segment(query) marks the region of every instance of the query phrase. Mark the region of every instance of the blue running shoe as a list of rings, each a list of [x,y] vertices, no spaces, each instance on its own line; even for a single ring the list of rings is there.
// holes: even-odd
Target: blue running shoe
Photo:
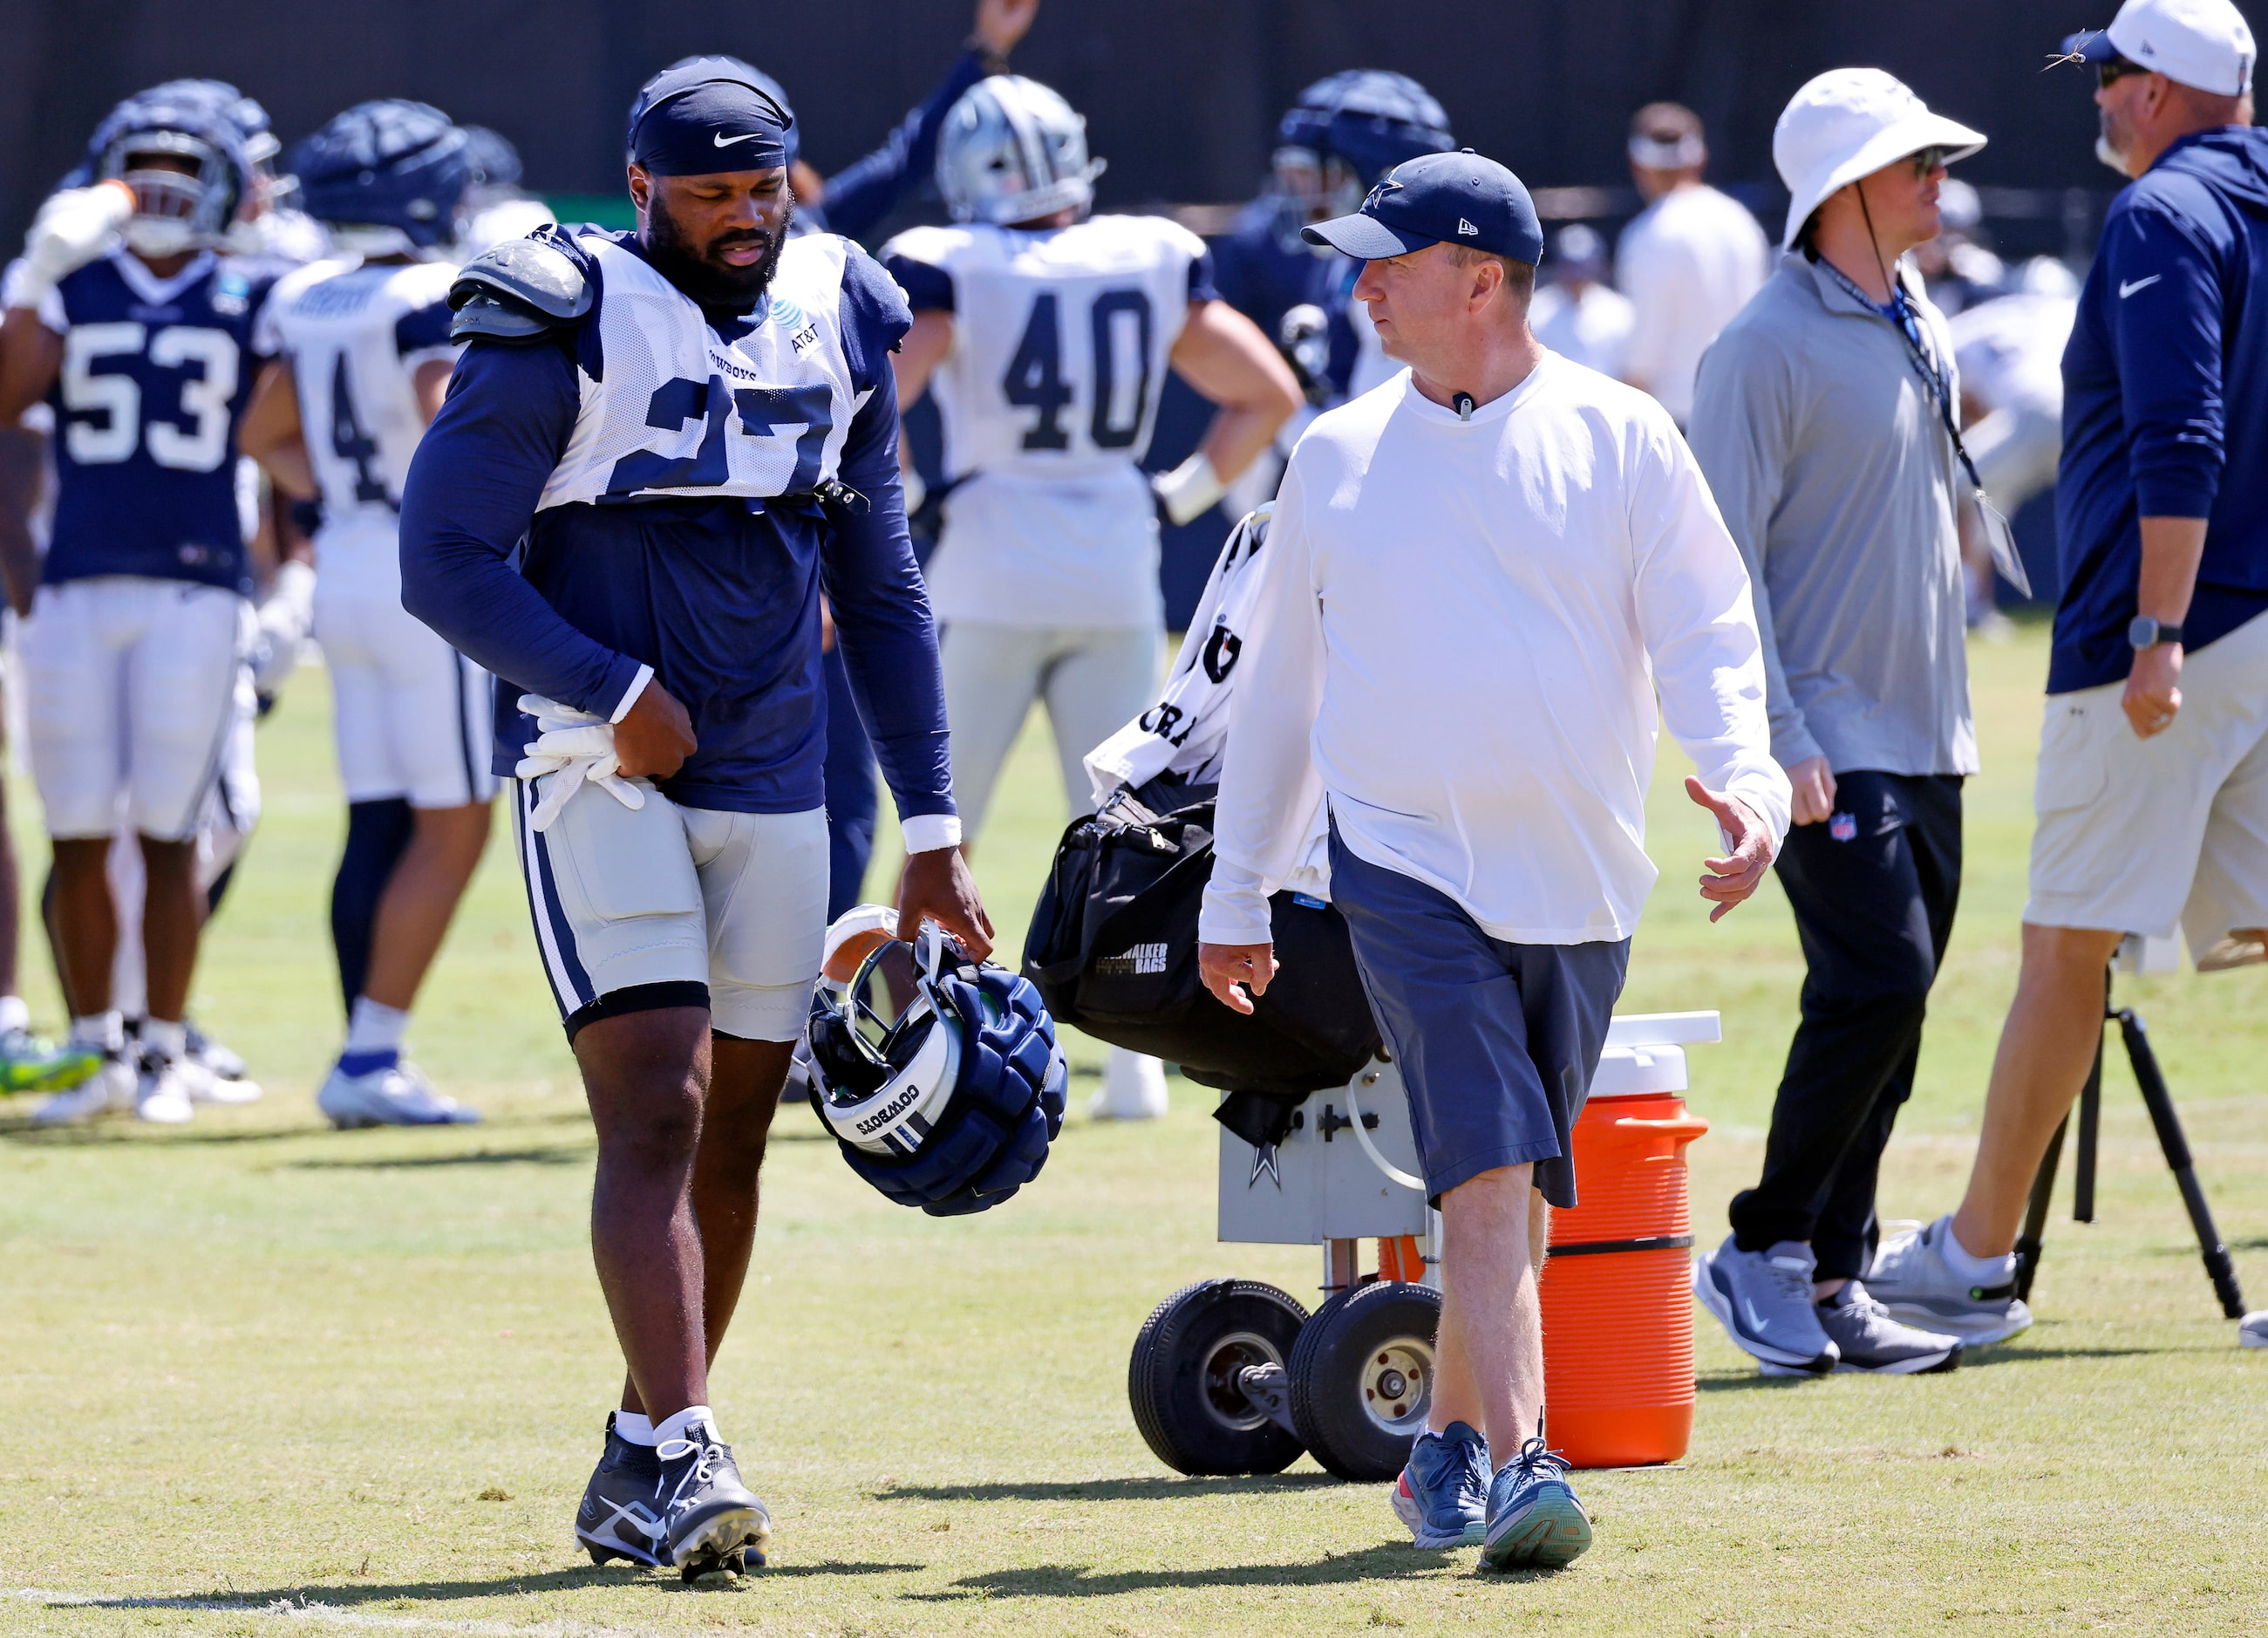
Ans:
[[[1486,1569],[1565,1567],[1589,1548],[1593,1538],[1591,1522],[1566,1479],[1566,1461],[1539,1437],[1528,1440],[1519,1456],[1497,1472],[1490,1489],[1481,1564]]]
[[[1481,1545],[1485,1526],[1490,1466],[1485,1436],[1462,1421],[1454,1421],[1444,1432],[1420,1434],[1390,1495],[1395,1516],[1411,1531],[1416,1546],[1425,1550]]]

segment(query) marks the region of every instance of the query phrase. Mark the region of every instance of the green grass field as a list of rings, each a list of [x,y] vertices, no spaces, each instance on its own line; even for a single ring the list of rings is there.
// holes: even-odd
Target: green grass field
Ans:
[[[751,1285],[712,1395],[753,1484],[776,1510],[776,1568],[739,1583],[590,1568],[570,1522],[619,1372],[585,1243],[592,1140],[540,975],[507,841],[500,836],[422,1007],[412,1044],[437,1080],[488,1111],[482,1127],[332,1135],[311,1103],[339,1030],[324,902],[342,823],[320,673],[302,675],[261,737],[269,815],[207,948],[197,1008],[270,1088],[265,1103],[178,1129],[28,1133],[25,1099],[0,1112],[0,1633],[269,1634],[340,1628],[438,1634],[1333,1633],[1358,1629],[1623,1633],[2257,1631],[2268,1577],[2268,1353],[2240,1354],[2213,1303],[2123,1062],[2110,1075],[2099,1224],[2052,1226],[2032,1332],[1947,1376],[1764,1383],[1703,1317],[1694,1448],[1676,1469],[1588,1475],[1599,1545],[1560,1575],[1478,1580],[1470,1553],[1414,1553],[1375,1488],[1336,1484],[1305,1460],[1274,1479],[1189,1480],[1162,1470],[1137,1435],[1123,1397],[1127,1348],[1150,1306],[1187,1280],[1244,1273],[1313,1296],[1314,1253],[1215,1243],[1211,1096],[1177,1081],[1170,1120],[1132,1129],[1071,1123],[1042,1182],[998,1213],[944,1223],[893,1207],[856,1181],[802,1108],[782,1115]],[[1948,1207],[1965,1177],[1989,1059],[2014,979],[2043,644],[2038,630],[1973,653],[1986,773],[1970,787],[1968,891],[1911,1105],[1887,1162],[1886,1211],[1919,1218]],[[1800,965],[1776,889],[1712,929],[1689,886],[1712,834],[1680,793],[1672,749],[1657,779],[1653,842],[1666,874],[1637,943],[1625,1010],[1721,1007],[1725,1044],[1693,1050],[1693,1103],[1715,1126],[1691,1151],[1697,1234],[1720,1236],[1725,1200],[1754,1175]],[[2255,1304],[2268,1303],[2268,975],[2134,981]],[[978,870],[1012,951],[1061,816],[1042,727],[1020,747]],[[13,815],[36,883],[35,808],[18,781]],[[34,1012],[55,1020],[54,992],[33,949]],[[1081,1110],[1100,1053],[1077,1043]]]

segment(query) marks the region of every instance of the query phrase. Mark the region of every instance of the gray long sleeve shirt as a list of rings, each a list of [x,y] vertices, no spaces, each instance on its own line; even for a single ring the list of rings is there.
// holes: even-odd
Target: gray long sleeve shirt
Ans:
[[[1702,358],[1689,439],[1750,572],[1764,660],[1774,756],[1785,766],[1823,755],[1835,772],[1870,770],[1904,774],[1968,774],[1979,768],[1969,695],[1962,579],[1955,519],[1959,468],[1937,403],[1896,322],[1844,288],[1828,269],[1791,255]],[[1958,402],[1946,321],[1908,281],[1923,329]]]

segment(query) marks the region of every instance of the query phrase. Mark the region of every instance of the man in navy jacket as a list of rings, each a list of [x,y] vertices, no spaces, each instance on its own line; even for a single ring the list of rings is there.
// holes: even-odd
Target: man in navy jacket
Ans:
[[[2066,53],[2096,71],[2103,157],[2135,181],[2113,202],[2063,364],[2066,401],[2058,505],[2063,592],[2055,623],[2019,986],[1996,1056],[1973,1176],[1958,1212],[1882,1246],[1866,1284],[1898,1317],[1987,1344],[2031,1323],[2014,1288],[2014,1244],[2036,1166],[2086,1078],[2102,1037],[2104,970],[2124,934],[2183,935],[2201,970],[2249,964],[2268,957],[2268,133],[2251,129],[2254,40],[2230,0],[2128,0],[2106,32],[2066,41]],[[2268,1314],[2247,1321],[2246,1338],[2268,1345]]]

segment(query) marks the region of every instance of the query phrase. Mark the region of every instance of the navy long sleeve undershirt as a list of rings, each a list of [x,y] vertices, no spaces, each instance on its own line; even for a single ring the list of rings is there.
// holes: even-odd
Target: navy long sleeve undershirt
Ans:
[[[826,701],[819,638],[819,598],[823,582],[861,710],[902,817],[954,813],[934,625],[907,530],[897,465],[897,407],[887,352],[896,335],[850,312],[872,294],[850,286],[884,277],[861,256],[845,291],[845,340],[855,384],[871,391],[850,425],[837,473],[870,502],[865,512],[755,511],[739,499],[535,507],[574,426],[579,398],[571,333],[522,345],[475,340],[460,361],[443,409],[421,443],[405,490],[401,533],[403,606],[499,679],[496,771],[509,774],[534,727],[515,707],[519,693],[534,692],[610,718],[644,664],[692,715],[699,749],[660,790],[687,806],[755,812],[799,811],[822,804]]]
[[[963,93],[989,73],[988,58],[982,50],[966,49],[943,80],[923,103],[909,112],[880,147],[827,180],[822,206],[826,230],[858,240],[874,229],[910,194],[928,180],[933,171],[939,136],[945,117]]]

